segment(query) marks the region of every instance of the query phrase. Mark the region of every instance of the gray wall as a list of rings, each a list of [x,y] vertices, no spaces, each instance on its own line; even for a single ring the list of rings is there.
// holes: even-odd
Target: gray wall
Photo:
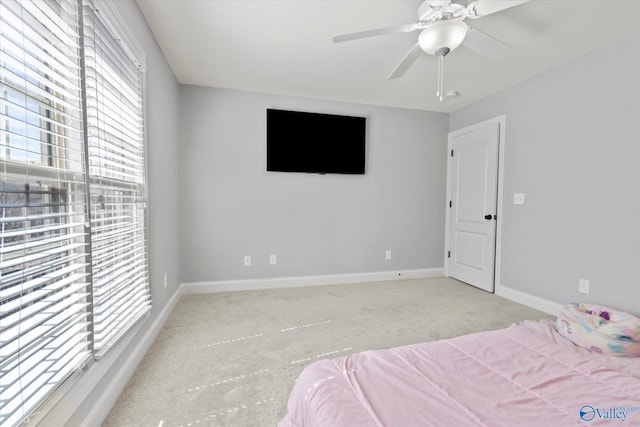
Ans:
[[[178,192],[177,180],[178,174],[178,84],[135,2],[131,1],[114,1],[119,12],[146,54],[147,67],[146,80],[146,123],[149,203],[150,239],[150,267],[152,302],[151,318],[147,319],[136,336],[107,373],[102,376],[102,381],[87,397],[67,425],[80,425],[88,413],[98,405],[105,405],[103,398],[109,384],[128,356],[144,335],[177,289],[180,282],[179,248],[176,243],[178,239],[179,209],[177,204]],[[111,351],[96,365],[111,363],[116,351]],[[168,287],[164,288],[163,275],[168,272]],[[109,407],[101,409],[109,411]]]
[[[507,113],[505,165],[505,197],[503,246],[502,285],[560,303],[577,302],[597,302],[640,314],[640,287],[640,82],[640,34],[636,34],[452,114],[449,129],[454,130],[503,113]],[[587,295],[578,294],[578,278],[590,279],[591,293]],[[526,193],[526,206],[513,206],[512,201],[514,192]]]
[[[181,170],[180,203],[182,207],[180,229],[182,254],[181,263],[184,282],[338,274],[443,267],[443,256],[447,115],[414,110],[406,110],[188,86],[180,86]],[[275,108],[363,116],[367,117],[367,154],[365,175],[330,175],[266,172],[266,108]],[[253,266],[243,267],[244,255],[252,256]],[[269,254],[277,254],[277,266],[269,266]],[[392,249],[393,259],[385,262],[385,249]]]
[[[114,3],[145,52],[147,65],[146,82],[146,123],[148,183],[149,237],[151,288],[153,303],[152,318],[148,323],[159,313],[179,286],[181,274],[179,259],[180,250],[176,243],[179,239],[179,231],[177,225],[180,221],[179,207],[176,202],[178,197],[179,137],[178,126],[179,108],[178,110],[179,86],[175,78],[142,15],[134,1],[115,1]],[[163,274],[167,273],[167,288],[164,287]]]

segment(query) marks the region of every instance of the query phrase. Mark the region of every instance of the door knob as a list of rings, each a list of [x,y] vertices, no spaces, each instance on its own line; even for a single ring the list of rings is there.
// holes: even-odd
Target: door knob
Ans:
[[[488,214],[484,216],[484,219],[489,220],[493,219],[492,218],[492,215],[490,214]]]

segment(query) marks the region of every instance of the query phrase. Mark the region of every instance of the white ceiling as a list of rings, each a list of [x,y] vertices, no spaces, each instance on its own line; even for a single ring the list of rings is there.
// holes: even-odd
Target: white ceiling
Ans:
[[[488,59],[462,46],[445,58],[445,91],[454,90],[461,92],[461,97],[441,102],[436,98],[437,61],[424,53],[401,79],[388,81],[387,76],[417,40],[418,33],[394,34],[335,44],[331,40],[332,35],[415,22],[420,0],[137,0],[179,83],[195,85],[444,112],[450,112],[601,47],[614,40],[640,30],[640,0],[537,0],[467,23],[513,47],[510,54],[497,61]]]

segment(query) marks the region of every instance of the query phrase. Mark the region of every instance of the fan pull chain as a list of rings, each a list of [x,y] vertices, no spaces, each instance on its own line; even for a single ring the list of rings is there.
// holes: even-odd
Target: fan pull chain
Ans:
[[[438,74],[437,89],[436,96],[438,96],[440,101],[444,100],[443,99],[443,92],[444,64],[444,56],[446,55],[439,55],[438,64]]]

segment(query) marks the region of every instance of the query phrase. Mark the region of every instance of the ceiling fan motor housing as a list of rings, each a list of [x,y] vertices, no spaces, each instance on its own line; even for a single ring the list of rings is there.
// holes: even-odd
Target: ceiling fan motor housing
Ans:
[[[466,16],[466,7],[457,3],[453,3],[449,0],[425,0],[420,6],[418,10],[418,22],[429,23],[440,20],[451,19],[464,19]]]
[[[419,34],[418,41],[421,49],[426,53],[436,56],[444,56],[458,47],[462,42],[466,35],[468,27],[464,22],[456,20],[445,20],[432,23]]]

